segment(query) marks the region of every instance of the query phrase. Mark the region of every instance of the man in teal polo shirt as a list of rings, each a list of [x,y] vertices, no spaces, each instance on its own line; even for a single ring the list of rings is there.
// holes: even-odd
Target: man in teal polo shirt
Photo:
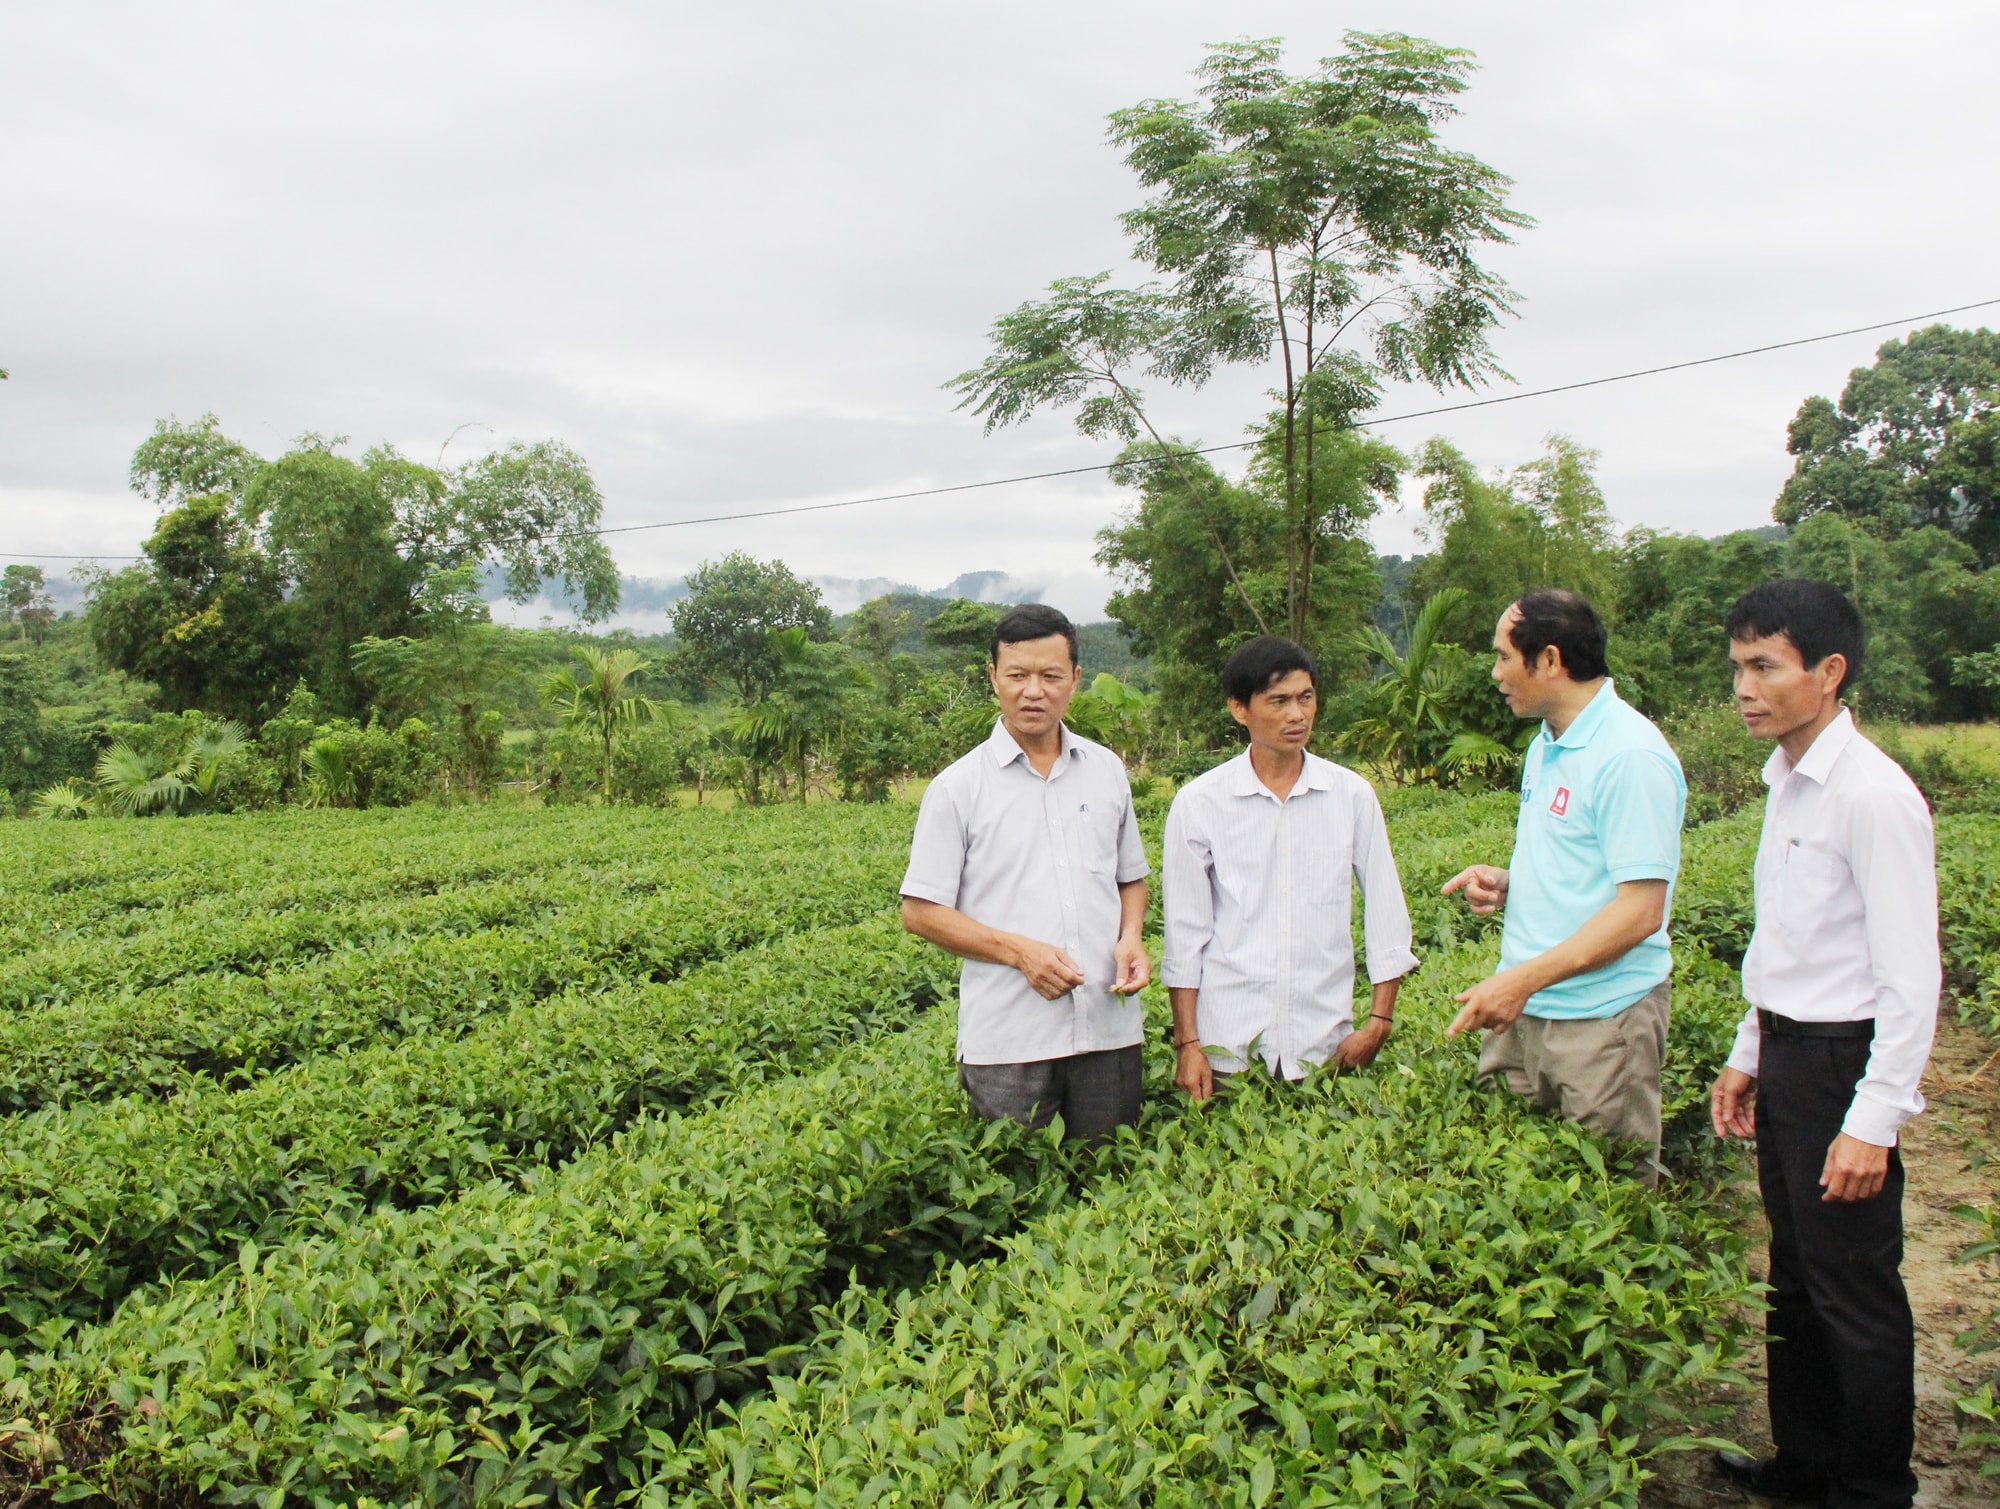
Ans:
[[[1496,626],[1494,677],[1515,714],[1543,722],[1525,757],[1515,848],[1508,868],[1473,864],[1442,887],[1446,895],[1462,890],[1475,913],[1506,911],[1499,971],[1455,997],[1463,1005],[1448,1033],[1487,1028],[1478,1070],[1534,1102],[1609,1137],[1646,1144],[1647,1151],[1631,1171],[1649,1185],[1657,1182],[1661,1121],[1660,1075],[1669,1023],[1671,959],[1666,925],[1678,869],[1686,787],[1677,757],[1653,723],[1620,699],[1606,672],[1604,627],[1590,604],[1575,593],[1544,589],[1512,604]]]

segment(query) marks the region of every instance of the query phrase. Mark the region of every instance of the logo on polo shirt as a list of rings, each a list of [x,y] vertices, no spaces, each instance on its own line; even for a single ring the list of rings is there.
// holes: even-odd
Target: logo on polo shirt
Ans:
[[[1548,809],[1555,816],[1564,817],[1570,797],[1570,790],[1565,787],[1559,787]]]

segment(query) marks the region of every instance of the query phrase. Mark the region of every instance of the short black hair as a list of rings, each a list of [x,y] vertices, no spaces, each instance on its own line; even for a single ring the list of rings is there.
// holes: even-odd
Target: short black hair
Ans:
[[[1043,604],[1031,603],[1014,606],[1001,616],[994,628],[990,648],[990,660],[997,665],[999,648],[1004,644],[1016,644],[1059,635],[1066,640],[1072,668],[1080,664],[1077,633],[1071,621],[1057,609]]]
[[[1545,648],[1556,647],[1562,666],[1572,681],[1587,682],[1607,675],[1606,651],[1608,636],[1601,619],[1589,601],[1576,593],[1562,589],[1539,589],[1520,597],[1513,605],[1519,615],[1509,631],[1510,643],[1532,665]]]
[[[1231,654],[1222,671],[1222,685],[1229,700],[1248,705],[1256,694],[1267,689],[1277,680],[1296,671],[1306,671],[1317,689],[1318,673],[1316,662],[1309,652],[1293,641],[1279,636],[1265,635],[1246,641]]]
[[[1797,650],[1807,670],[1822,663],[1829,654],[1838,653],[1845,657],[1846,667],[1837,695],[1842,695],[1860,673],[1866,637],[1863,619],[1851,600],[1836,587],[1821,581],[1793,578],[1765,583],[1741,595],[1728,614],[1724,625],[1732,641],[1783,635]]]

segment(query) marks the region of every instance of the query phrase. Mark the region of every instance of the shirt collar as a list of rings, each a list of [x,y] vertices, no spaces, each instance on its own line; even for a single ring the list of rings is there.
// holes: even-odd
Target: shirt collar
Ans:
[[[1277,796],[1263,783],[1251,763],[1248,748],[1228,762],[1227,792],[1232,796],[1243,797],[1261,796],[1275,800]],[[1332,768],[1328,762],[1308,752],[1304,756],[1304,767],[1298,781],[1292,789],[1294,793],[1304,789],[1329,790],[1333,787]]]
[[[988,747],[996,766],[1004,768],[1018,759],[1026,762],[1026,753],[1008,730],[1003,719],[996,719],[994,730],[988,741]],[[1076,738],[1065,724],[1060,726],[1060,756],[1070,756],[1076,754],[1079,748]]]
[[[1762,772],[1762,778],[1768,786],[1778,786],[1789,774],[1796,773],[1823,786],[1834,765],[1856,734],[1851,714],[1844,706],[1836,717],[1816,738],[1796,766],[1792,765],[1781,745],[1774,748]]]
[[[1546,741],[1564,748],[1578,748],[1586,746],[1608,716],[1613,705],[1621,702],[1616,693],[1614,679],[1607,677],[1592,698],[1568,725],[1560,737],[1555,737],[1544,719],[1542,735]]]

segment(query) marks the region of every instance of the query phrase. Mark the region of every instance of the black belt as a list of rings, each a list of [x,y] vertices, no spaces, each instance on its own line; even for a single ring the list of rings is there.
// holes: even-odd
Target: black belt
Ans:
[[[1876,1021],[1870,1019],[1839,1021],[1801,1021],[1759,1008],[1757,1014],[1761,1030],[1765,1034],[1782,1037],[1849,1039],[1873,1039]]]

